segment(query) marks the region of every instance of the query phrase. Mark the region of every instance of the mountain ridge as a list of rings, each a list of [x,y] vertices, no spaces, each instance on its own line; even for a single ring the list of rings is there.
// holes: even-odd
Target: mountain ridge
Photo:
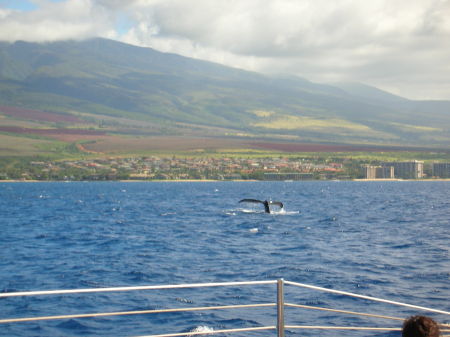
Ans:
[[[313,83],[305,79],[291,76],[271,76],[228,67],[215,63],[193,59],[174,54],[164,53],[111,40],[97,38],[83,41],[66,41],[41,44],[24,42],[0,43],[0,95],[1,105],[87,116],[98,123],[105,117],[152,123],[162,128],[175,127],[174,132],[182,132],[188,129],[224,129],[222,136],[239,133],[262,137],[288,137],[295,141],[325,141],[332,142],[446,146],[450,145],[450,101],[412,101],[363,84],[341,84],[333,85]],[[5,121],[0,119],[0,125],[5,125]]]

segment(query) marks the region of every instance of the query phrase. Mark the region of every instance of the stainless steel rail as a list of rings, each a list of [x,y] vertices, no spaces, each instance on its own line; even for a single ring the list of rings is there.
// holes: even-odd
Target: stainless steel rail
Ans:
[[[314,286],[301,283],[286,281],[286,284],[288,284],[300,287],[312,289],[330,293],[333,293],[342,295],[374,301],[379,302],[390,304],[427,311],[441,314],[450,315],[450,312],[435,309],[426,307],[413,305],[405,303],[399,302],[378,298],[347,292],[331,289]]]
[[[0,293],[0,298],[31,296],[62,295],[71,294],[105,292],[138,291],[191,288],[268,285],[276,283],[277,303],[264,303],[200,307],[131,311],[96,313],[89,313],[69,315],[11,318],[0,319],[0,324],[28,322],[35,321],[98,317],[163,313],[189,311],[201,311],[245,308],[276,307],[277,320],[276,325],[244,328],[236,329],[216,330],[204,332],[198,331],[146,336],[139,337],[153,337],[190,336],[208,334],[228,333],[249,331],[276,330],[278,337],[285,337],[285,329],[351,330],[400,331],[400,327],[374,327],[305,325],[285,325],[285,307],[327,311],[338,313],[402,321],[404,318],[358,312],[288,303],[284,301],[285,289],[286,285],[347,296],[425,311],[442,314],[450,316],[450,312],[388,300],[305,284],[277,279],[279,280],[209,283],[195,283],[189,284],[124,287],[79,289],[20,292]],[[443,324],[441,332],[449,332],[448,325]]]
[[[0,293],[0,298],[5,297],[30,296],[48,295],[65,294],[91,293],[100,292],[117,292],[126,291],[149,290],[174,289],[185,288],[211,287],[230,286],[251,285],[272,284],[276,284],[277,280],[270,280],[268,281],[254,281],[232,282],[206,283],[181,284],[175,285],[159,285],[147,286],[125,287],[98,288],[78,289],[61,290],[39,291],[22,292]]]

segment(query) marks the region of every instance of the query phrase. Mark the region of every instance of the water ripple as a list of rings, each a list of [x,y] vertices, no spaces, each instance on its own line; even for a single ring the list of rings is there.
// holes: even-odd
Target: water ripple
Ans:
[[[270,280],[279,278],[432,307],[449,310],[449,205],[450,183],[416,182],[340,182],[299,182],[289,183],[249,182],[245,183],[214,182],[206,183],[72,183],[0,184],[1,253],[0,266],[0,292],[34,290],[251,280]],[[59,308],[74,312],[140,310],[198,305],[242,304],[272,302],[275,295],[273,287],[221,289],[164,291],[74,296],[1,299],[0,318],[58,313]],[[160,333],[270,325],[274,324],[274,311],[261,309],[250,313],[244,310],[200,313],[180,313],[108,318],[70,320],[22,325],[5,324],[0,336],[108,336],[112,330],[115,335],[144,335]],[[332,306],[366,312],[368,303],[339,296],[289,288],[286,296],[297,303]],[[264,199],[283,200],[286,213],[268,215],[257,209],[250,212],[239,208],[238,201],[244,196]],[[351,319],[302,311],[289,317],[291,321],[310,325],[330,321],[340,324],[357,323]],[[412,313],[376,304],[369,310],[404,317]],[[314,336],[313,332],[306,332],[301,336]]]

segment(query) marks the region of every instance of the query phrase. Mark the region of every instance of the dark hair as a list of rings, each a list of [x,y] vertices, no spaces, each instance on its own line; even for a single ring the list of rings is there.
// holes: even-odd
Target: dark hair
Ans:
[[[404,321],[403,325],[402,334],[403,337],[439,337],[440,333],[438,324],[432,319],[428,317],[424,316],[412,316]]]

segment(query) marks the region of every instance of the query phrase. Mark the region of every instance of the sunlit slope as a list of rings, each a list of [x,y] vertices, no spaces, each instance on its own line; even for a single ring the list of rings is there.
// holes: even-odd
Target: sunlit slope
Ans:
[[[414,102],[365,86],[352,85],[332,86],[315,84],[303,79],[294,77],[271,77],[171,54],[162,53],[148,48],[142,48],[104,39],[94,39],[80,42],[72,41],[42,44],[19,42],[12,44],[0,43],[0,95],[1,105],[24,107],[48,111],[107,116],[143,121],[164,125],[181,125],[185,128],[205,127],[219,127],[228,129],[227,134],[249,134],[255,136],[288,136],[294,139],[330,141],[434,145],[450,145],[450,102]]]

